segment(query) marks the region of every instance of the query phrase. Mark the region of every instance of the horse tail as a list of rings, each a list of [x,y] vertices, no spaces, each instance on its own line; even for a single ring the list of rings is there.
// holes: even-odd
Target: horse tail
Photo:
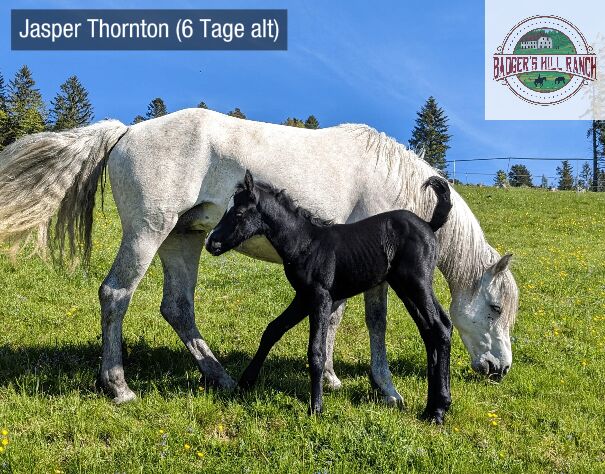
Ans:
[[[437,176],[431,176],[422,186],[423,191],[430,186],[436,194],[437,198],[437,203],[430,221],[428,223],[434,233],[443,226],[447,220],[452,206],[449,183],[444,178]]]
[[[62,263],[67,244],[69,260],[81,255],[84,265],[89,263],[92,245],[91,237],[96,190],[107,165],[107,159],[113,147],[129,128],[117,120],[108,120],[92,125],[60,132],[45,132],[23,137],[0,152],[0,243],[11,243],[10,253],[13,258],[17,251],[30,240],[31,236],[37,236],[33,250],[45,258],[47,247],[54,261]],[[105,188],[102,182],[102,195]],[[54,219],[54,232],[51,226]]]

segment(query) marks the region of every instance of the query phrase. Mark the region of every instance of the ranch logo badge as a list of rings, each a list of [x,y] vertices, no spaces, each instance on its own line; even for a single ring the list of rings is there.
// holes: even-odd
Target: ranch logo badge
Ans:
[[[534,16],[519,23],[510,31],[493,57],[493,66],[494,80],[508,86],[515,95],[529,103],[545,106],[561,103],[576,94],[582,87],[597,78],[597,59],[592,47],[587,42],[582,33],[572,24],[563,18],[552,16]]]

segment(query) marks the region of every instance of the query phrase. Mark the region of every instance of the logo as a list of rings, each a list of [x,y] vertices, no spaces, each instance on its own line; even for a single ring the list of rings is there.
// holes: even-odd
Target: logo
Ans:
[[[597,79],[597,56],[581,32],[570,22],[562,18],[554,16],[535,16],[519,22],[508,34],[493,56],[493,79],[506,86],[519,98],[530,103],[543,106],[559,104],[572,97],[584,86]]]

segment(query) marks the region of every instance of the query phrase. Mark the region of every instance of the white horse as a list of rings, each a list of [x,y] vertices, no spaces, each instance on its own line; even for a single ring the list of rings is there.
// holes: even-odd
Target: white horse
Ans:
[[[72,257],[80,251],[88,260],[91,248],[92,213],[97,185],[107,167],[123,230],[120,248],[110,271],[99,290],[102,318],[103,354],[99,380],[118,404],[136,398],[124,379],[121,346],[123,318],[136,287],[158,251],[164,268],[164,289],[160,310],[195,358],[204,377],[223,387],[234,387],[234,382],[213,355],[194,322],[194,295],[200,255],[206,234],[217,224],[246,168],[256,177],[285,189],[301,205],[319,216],[340,223],[356,221],[383,211],[406,208],[426,219],[435,206],[433,194],[421,192],[421,184],[437,171],[391,138],[364,125],[344,125],[315,131],[233,118],[203,109],[188,109],[128,127],[114,120],[59,133],[42,133],[23,138],[0,153],[0,241],[18,242],[36,233],[40,250],[47,244],[62,257],[65,249]],[[508,267],[510,255],[501,256],[487,243],[478,222],[462,198],[452,189],[453,208],[447,223],[438,233],[440,248],[439,267],[448,282],[452,296],[451,317],[471,357],[472,367],[481,374],[503,376],[513,361],[509,334],[517,310],[518,290]],[[386,358],[385,326],[374,324],[386,310],[387,286],[383,285],[365,293],[367,327],[371,329],[371,375],[389,404],[402,401],[392,382]],[[265,239],[249,240],[239,251],[254,257],[279,263],[279,257]],[[327,381],[333,388],[341,385],[333,370],[332,356],[335,333],[345,305],[333,314],[328,336]],[[57,221],[52,233],[50,223],[55,215]]]

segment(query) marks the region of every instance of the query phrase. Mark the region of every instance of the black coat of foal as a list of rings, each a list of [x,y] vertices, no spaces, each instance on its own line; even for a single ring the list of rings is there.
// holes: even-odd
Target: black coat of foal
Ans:
[[[432,187],[438,199],[431,221],[427,223],[412,212],[400,210],[383,213],[352,224],[334,225],[313,217],[306,211],[297,207],[286,194],[264,183],[255,183],[247,170],[243,184],[238,185],[234,198],[234,204],[225,214],[207,239],[206,248],[213,255],[220,255],[256,235],[266,236],[283,260],[286,276],[297,293],[286,310],[266,327],[258,351],[240,379],[240,386],[249,387],[255,383],[262,365],[272,346],[290,329],[310,315],[310,331],[308,354],[311,382],[311,413],[322,411],[323,373],[326,355],[326,330],[331,313],[344,300],[374,287],[386,281],[401,299],[417,325],[426,348],[427,356],[428,397],[424,417],[441,424],[451,402],[449,368],[451,336],[451,322],[437,300],[432,287],[438,252],[435,232],[446,222],[451,206],[449,185],[444,179],[435,176],[428,179],[422,188]]]

